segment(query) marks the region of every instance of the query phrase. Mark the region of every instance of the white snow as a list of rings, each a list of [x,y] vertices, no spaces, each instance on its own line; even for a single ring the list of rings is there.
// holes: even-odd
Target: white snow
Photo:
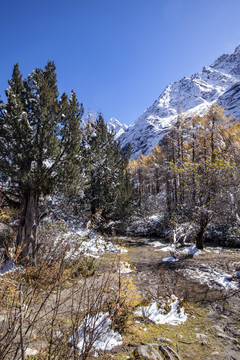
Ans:
[[[38,354],[38,351],[35,349],[27,348],[25,352],[25,355],[28,356],[34,356]]]
[[[0,271],[0,277],[6,274],[8,274],[12,272],[16,272],[14,271],[19,270],[21,269],[22,271],[23,267],[21,266],[16,266],[12,260],[8,260],[6,263],[1,266]]]
[[[154,241],[156,242],[152,242],[149,244],[155,247],[162,247],[160,246],[164,247],[165,245],[165,244],[159,241]]]
[[[87,256],[90,256],[98,258],[99,257],[106,252],[120,253],[123,254],[128,252],[128,250],[121,246],[113,244],[111,241],[108,241],[101,236],[97,234],[94,230],[80,226],[78,227],[73,227],[69,229],[66,233],[62,234],[56,239],[55,244],[56,248],[58,246],[64,247],[70,245],[69,249],[66,253],[66,257],[67,259],[75,257],[75,258],[83,254]]]
[[[107,124],[109,131],[114,131],[115,135],[116,140],[117,139],[127,130],[128,126],[125,124],[120,123],[116,118],[112,117],[107,122]]]
[[[172,295],[167,301],[163,301],[161,305],[159,305],[156,301],[147,306],[141,306],[136,312],[137,315],[143,316],[148,318],[153,322],[156,324],[166,324],[177,325],[186,321],[187,319],[187,315],[184,311],[184,307],[180,305],[179,299],[174,295]],[[167,304],[170,308],[170,311],[166,313],[165,308]]]
[[[206,246],[205,251],[205,252],[214,253],[240,253],[240,249],[238,248],[226,248],[218,246]],[[222,234],[221,232],[220,234]]]
[[[165,246],[159,249],[154,250],[157,251],[161,251],[165,252],[174,251],[175,249],[175,247],[171,245],[167,246]]]
[[[176,259],[176,258],[172,256],[173,257],[165,258],[161,261],[166,262],[176,262],[180,260],[178,259]]]
[[[180,248],[178,248],[174,245],[178,245],[173,243],[173,244],[166,246],[163,247],[159,249],[154,250],[157,251],[170,252],[174,252],[177,255],[190,255],[195,256],[200,255],[205,253],[201,250],[200,250],[193,244]]]
[[[9,272],[13,270],[15,266],[14,265],[13,261],[11,260],[7,261],[0,269],[0,275],[2,275]]]
[[[233,274],[228,274],[214,269],[203,264],[198,268],[190,268],[186,270],[178,270],[178,272],[182,273],[186,276],[188,276],[193,279],[196,279],[199,283],[203,284],[207,284],[210,288],[216,287],[216,285],[221,287],[225,289],[226,290],[234,290],[239,288],[239,285],[237,281],[233,281],[232,278],[233,278]]]
[[[125,253],[128,251],[125,249],[120,247],[120,246],[112,244],[111,242],[108,242],[101,237],[101,236],[96,235],[81,242],[79,247],[78,252],[83,252],[84,254],[95,255],[101,255],[105,252],[112,252],[116,253],[120,251],[120,253]],[[71,236],[71,233],[69,233],[68,236]]]
[[[185,247],[177,249],[178,252],[185,255],[199,255],[204,254],[204,251],[203,251],[199,249],[193,244],[192,245]]]
[[[126,262],[122,262],[121,261],[120,266],[118,270],[119,273],[119,270],[121,274],[125,274],[132,273],[133,271],[133,269],[130,263]]]
[[[89,343],[93,343],[93,349],[98,350],[110,350],[114,347],[122,344],[122,338],[120,334],[116,332],[111,329],[112,322],[109,316],[109,313],[99,313],[92,316],[87,315],[84,319],[82,325],[78,329],[74,336],[70,339],[69,343],[76,346],[80,351],[81,354]]]

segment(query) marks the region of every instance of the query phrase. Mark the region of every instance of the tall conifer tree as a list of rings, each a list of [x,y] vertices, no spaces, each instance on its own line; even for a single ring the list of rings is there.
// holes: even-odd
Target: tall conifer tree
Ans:
[[[130,205],[132,198],[132,188],[128,174],[127,168],[129,157],[128,153],[123,153],[120,147],[120,143],[115,140],[115,134],[109,131],[100,113],[96,121],[87,124],[85,137],[83,141],[85,145],[85,174],[87,181],[84,195],[85,203],[89,203],[89,208],[91,215],[95,215],[99,211],[106,220],[119,218],[130,209]]]
[[[41,195],[51,194],[55,189],[58,183],[64,182],[77,176],[75,158],[80,148],[80,123],[83,112],[83,108],[79,104],[73,92],[70,99],[64,93],[59,101],[55,67],[54,62],[49,62],[44,69],[35,69],[26,80],[23,80],[17,63],[14,67],[13,74],[6,91],[7,101],[3,110],[0,115],[0,173],[8,182],[8,186],[14,189],[20,196],[22,200],[21,218],[17,236],[17,244],[21,249],[21,260],[29,259],[30,263],[36,263],[38,246],[37,235],[37,230],[39,222],[39,200]]]

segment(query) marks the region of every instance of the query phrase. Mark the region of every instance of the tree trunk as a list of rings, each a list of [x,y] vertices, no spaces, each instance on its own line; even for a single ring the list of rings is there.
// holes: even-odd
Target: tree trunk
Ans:
[[[38,210],[39,202],[39,195],[35,193],[32,189],[28,189],[24,194],[23,203],[22,213],[19,226],[16,242],[18,247],[20,248],[19,260],[23,263],[29,263],[33,265],[37,264],[37,252],[38,248],[37,243],[37,230],[39,222]]]
[[[207,228],[209,221],[208,213],[207,212],[203,212],[205,213],[200,214],[200,227],[198,232],[196,236],[196,247],[201,250],[205,249],[204,248],[204,234]]]
[[[201,228],[199,232],[197,233],[196,240],[196,247],[201,250],[205,249],[204,248],[204,235],[205,229]]]
[[[166,170],[166,202],[168,215],[170,215],[172,210],[171,193],[171,188],[170,181],[169,177],[168,170]]]

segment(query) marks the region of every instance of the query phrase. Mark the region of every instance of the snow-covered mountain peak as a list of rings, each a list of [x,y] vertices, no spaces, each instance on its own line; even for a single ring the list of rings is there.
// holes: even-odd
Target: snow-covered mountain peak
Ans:
[[[240,45],[239,45],[232,54],[224,54],[219,57],[211,66],[211,67],[228,74],[233,76],[240,80]]]
[[[116,118],[112,117],[107,122],[108,129],[111,131],[114,131],[116,135],[115,134],[116,139],[120,137],[125,131],[126,129],[127,131],[128,126],[119,122]]]
[[[156,101],[122,134],[120,138],[123,147],[127,146],[130,142],[132,146],[132,153],[134,159],[141,153],[146,154],[157,144],[176,121],[180,110],[187,116],[191,116],[204,113],[214,103],[222,104],[228,113],[233,113],[235,117],[240,116],[240,44],[231,55],[225,54],[219,57],[212,65],[203,67],[202,72],[197,73],[189,77],[185,77],[177,82],[170,83]]]

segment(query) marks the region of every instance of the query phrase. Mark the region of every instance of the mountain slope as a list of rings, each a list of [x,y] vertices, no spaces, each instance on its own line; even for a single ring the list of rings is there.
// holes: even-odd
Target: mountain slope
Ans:
[[[236,117],[240,116],[240,45],[235,49],[234,53],[229,55],[225,54],[219,57],[211,66],[203,68],[202,72],[197,73],[189,77],[185,77],[178,82],[170,83],[156,101],[119,137],[123,147],[127,146],[130,142],[132,146],[132,157],[135,158],[141,153],[146,154],[157,144],[176,121],[180,110],[183,111],[186,116],[190,116],[196,113],[201,114],[205,112],[213,103],[218,103],[224,107],[228,113],[232,113]]]
[[[116,140],[118,138],[127,130],[128,126],[124,124],[121,124],[116,118],[112,117],[107,122],[107,124],[109,131],[114,131],[115,135]]]

